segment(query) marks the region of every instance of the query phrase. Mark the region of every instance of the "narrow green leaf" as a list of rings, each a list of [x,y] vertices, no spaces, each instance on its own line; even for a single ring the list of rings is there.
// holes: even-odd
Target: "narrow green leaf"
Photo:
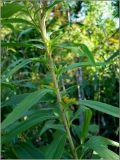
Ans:
[[[78,67],[89,66],[91,65],[90,62],[79,62],[81,63],[76,63],[69,65],[68,66],[63,68],[60,74],[62,74],[68,71],[69,70],[74,69]]]
[[[33,46],[39,49],[45,49],[45,47],[43,45],[39,44],[33,44]]]
[[[80,56],[83,56],[84,54],[84,53],[81,49],[80,51],[80,46],[70,42],[66,42],[64,43],[55,45],[53,45],[58,47],[61,48],[68,49],[77,54]]]
[[[119,117],[119,108],[113,106],[105,103],[95,101],[89,100],[80,100],[80,105],[84,105],[91,108],[104,113],[111,115],[114,117],[120,118]]]
[[[22,23],[23,24],[24,23],[29,25],[33,25],[30,21],[20,18],[10,18],[8,19],[6,18],[1,20],[1,24],[9,24],[18,23]]]
[[[3,101],[1,107],[10,106],[16,106],[18,104],[30,94],[28,93],[23,93],[25,94],[16,95],[12,97],[9,98],[11,99],[9,99],[4,102]]]
[[[1,23],[3,24],[2,28],[3,26],[9,28],[13,31],[14,31],[14,27],[13,24],[7,23]]]
[[[101,145],[99,148],[99,145],[98,145],[94,148],[93,146],[93,149],[97,152],[99,156],[107,160],[107,159],[112,160],[119,160],[119,156],[114,152],[110,150],[106,147]]]
[[[53,142],[47,147],[46,146],[45,157],[48,159],[60,159],[61,158],[63,153],[66,140],[66,136],[65,132],[57,131],[55,134]]]
[[[20,46],[25,47],[31,47],[32,44],[25,42],[11,42],[5,43],[7,42],[1,42],[1,46],[4,47],[22,47]]]
[[[61,48],[69,49],[73,51],[75,53],[80,55],[78,56],[85,56],[90,60],[88,61],[92,64],[91,65],[95,66],[95,62],[94,57],[92,53],[88,48],[86,45],[82,44],[77,44],[70,42],[66,42],[68,43],[65,43],[54,45]]]
[[[2,80],[3,81],[11,76],[16,72],[27,64],[32,62],[35,61],[41,61],[41,59],[39,58],[30,58],[28,59],[21,59],[13,63],[12,65],[8,66],[8,67],[4,73],[3,71]]]
[[[23,35],[28,34],[34,29],[32,28],[28,28],[26,29],[21,31],[21,32],[18,37],[18,41]]]
[[[108,62],[114,59],[119,56],[120,56],[120,52],[118,51],[117,51],[111,55],[106,61],[107,62]]]
[[[92,53],[88,48],[86,45],[82,44],[80,44],[81,49],[88,58],[93,66],[94,64],[95,66],[95,62],[94,57]]]
[[[40,136],[44,133],[49,129],[53,129],[60,130],[64,131],[64,126],[61,124],[54,124],[53,125],[54,121],[47,121],[49,122],[45,122],[47,123],[45,124],[40,132]]]
[[[25,94],[21,94],[10,97],[11,98],[7,100],[3,102],[2,101],[1,107],[9,106],[14,107],[15,107],[23,100],[29,95],[32,93],[23,93]],[[42,99],[41,98],[39,102],[45,102],[53,100],[56,98],[55,96],[47,93]]]
[[[14,150],[16,154],[19,159],[44,159],[44,156],[42,152],[41,152],[30,143],[25,143],[23,142],[14,146]]]
[[[41,123],[46,120],[50,119],[54,119],[55,117],[55,115],[53,113],[53,109],[46,108],[48,109],[41,109],[36,111],[36,110],[29,116],[27,116],[27,120],[20,122],[18,121],[11,125],[5,129],[7,133],[2,136],[2,143],[6,143],[10,141],[11,141],[11,139],[15,136],[16,136],[25,131],[31,127],[33,127],[33,126]]]
[[[11,17],[11,16],[19,11],[22,11],[23,10],[23,6],[13,3],[9,3],[4,5],[3,6],[1,9],[1,18],[6,18]]]
[[[92,117],[92,111],[88,108],[85,107],[84,113],[84,117],[82,127],[82,133],[81,138],[81,142],[84,143],[84,142],[87,137],[89,127],[90,121]]]
[[[7,43],[5,42],[1,42],[1,46],[4,47],[35,47],[40,49],[44,49],[45,48],[44,45],[38,44],[34,44],[30,42],[34,41],[32,42],[37,42],[37,40],[36,41],[34,40],[27,40],[29,41],[20,42],[16,42],[12,43],[12,42]],[[40,40],[38,42],[42,42]]]
[[[26,59],[22,61],[21,60],[18,60],[18,62],[15,62],[12,64],[12,66],[14,66],[10,71],[11,65],[10,66],[8,66],[8,69],[3,74],[2,80],[4,80],[10,77],[11,76],[21,68],[32,61],[32,59]],[[16,66],[14,64],[16,64]],[[19,62],[20,62],[20,63]]]
[[[76,63],[66,66],[68,67],[63,67],[63,68],[60,73],[60,75],[68,71],[76,68],[81,67],[92,66],[90,67],[99,66],[103,66],[103,67],[108,64],[109,64],[111,63],[101,62],[96,62],[94,66],[90,63],[92,62],[78,62],[80,63]]]
[[[84,149],[84,153],[88,150],[93,149],[91,150],[96,151],[101,158],[113,160],[113,159],[117,159],[115,160],[119,159],[119,156],[115,153],[112,151],[108,149],[108,145],[113,145],[111,146],[119,147],[119,143],[116,142],[111,140],[104,137],[98,136],[92,136],[86,143]]]
[[[49,89],[42,89],[42,90],[34,92],[29,95],[19,104],[17,106],[7,117],[2,123],[2,127],[0,128],[4,129],[5,128],[20,118],[23,114],[24,113],[34,105],[39,102],[39,101],[46,93],[50,93],[52,91]]]

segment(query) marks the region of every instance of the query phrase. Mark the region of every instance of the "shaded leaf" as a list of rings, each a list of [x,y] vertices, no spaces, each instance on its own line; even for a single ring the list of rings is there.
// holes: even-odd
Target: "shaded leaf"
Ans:
[[[23,35],[30,33],[33,29],[34,28],[28,28],[26,29],[21,31],[21,32],[18,37],[18,41]]]
[[[49,145],[48,146],[47,148],[46,146],[45,157],[48,159],[60,159],[61,158],[64,151],[64,148],[66,140],[66,136],[65,132],[57,131],[55,134],[53,142]]]
[[[4,103],[3,101],[1,107],[8,106],[16,106],[18,104],[30,94],[28,93],[23,93],[25,94],[17,95],[16,95],[12,97],[9,97],[11,98],[5,101]]]
[[[60,130],[64,131],[64,126],[61,124],[54,124],[54,121],[50,121],[46,122],[46,123],[40,132],[40,136],[49,129],[53,129]]]
[[[85,107],[84,113],[84,117],[82,127],[81,141],[83,144],[88,135],[88,132],[90,121],[92,117],[92,111],[88,108]]]
[[[29,116],[27,116],[27,120],[20,122],[18,122],[18,121],[11,125],[7,128],[6,127],[6,131],[7,133],[2,136],[2,143],[5,143],[11,141],[11,140],[13,137],[18,135],[31,127],[35,125],[39,124],[44,121],[50,119],[54,119],[55,117],[55,115],[53,113],[53,109],[50,109],[49,108],[45,109],[35,110],[34,113],[33,113]]]
[[[21,59],[13,63],[11,64],[13,65],[8,66],[8,67],[4,73],[3,71],[2,80],[4,80],[8,78],[14,74],[16,72],[27,64],[34,61],[39,61],[40,63],[41,59],[43,62],[43,59],[41,58],[30,58],[28,59]]]
[[[7,100],[3,102],[2,101],[1,107],[9,106],[16,107],[16,105],[17,105],[24,99],[29,95],[32,93],[23,93],[25,94],[21,94],[10,97],[11,98]],[[50,101],[55,99],[55,96],[47,93],[46,96],[45,95],[42,99],[41,98],[39,102],[45,102]]]
[[[4,47],[21,47],[19,46],[24,47],[31,47],[32,44],[31,44],[27,42],[6,42],[8,43],[4,42],[1,42],[1,46]]]
[[[0,128],[4,129],[5,128],[20,118],[23,114],[24,113],[34,105],[39,102],[39,100],[47,93],[52,91],[49,89],[43,89],[38,91],[37,91],[30,94],[24,99],[23,100],[23,101],[19,103],[16,107],[7,117],[2,123],[2,127]]]
[[[25,142],[18,144],[14,146],[14,150],[16,155],[19,159],[44,159],[44,156],[42,152],[41,152],[30,143],[23,143]]]

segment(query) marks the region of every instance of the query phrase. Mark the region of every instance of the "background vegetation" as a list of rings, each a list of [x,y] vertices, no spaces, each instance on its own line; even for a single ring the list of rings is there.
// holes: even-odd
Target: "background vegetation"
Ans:
[[[118,159],[118,112],[119,114],[118,105],[119,99],[118,93],[119,73],[118,69],[119,63],[119,53],[118,48],[119,44],[118,37],[118,13],[119,1],[94,1],[88,0],[78,1],[80,0],[73,1],[69,0],[63,1],[56,1],[52,0],[46,1],[19,1],[15,0],[7,1],[4,0],[1,4],[1,20],[2,24],[1,33],[1,43],[2,47],[1,62],[2,74],[1,83],[2,91],[1,95],[2,103],[1,114],[2,126],[2,159],[69,159],[73,158],[84,159],[100,159],[101,157],[105,159]],[[56,88],[51,71],[50,59],[47,51],[52,51],[53,67],[53,71],[57,78],[61,98],[61,102],[58,101]],[[50,40],[44,38],[44,31],[45,27],[41,17],[39,17],[39,13],[46,18],[46,25],[47,35]],[[68,128],[67,132],[63,116],[64,115]],[[62,103],[62,107],[63,114],[58,106]],[[72,138],[72,142],[68,133],[69,132]],[[71,146],[70,141],[73,145],[73,149]]]

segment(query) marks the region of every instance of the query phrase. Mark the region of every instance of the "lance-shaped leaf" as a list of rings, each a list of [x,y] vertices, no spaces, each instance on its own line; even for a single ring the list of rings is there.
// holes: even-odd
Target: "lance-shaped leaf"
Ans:
[[[44,159],[44,154],[36,148],[30,143],[21,143],[14,146],[14,151],[16,155],[18,158],[19,159]]]
[[[86,45],[82,44],[80,44],[81,49],[84,53],[84,55],[86,55],[93,66],[94,64],[95,66],[95,62],[94,57],[92,53],[88,48]]]
[[[109,58],[105,61],[108,62],[118,57],[119,55],[120,57],[120,55],[119,51],[117,51],[114,53],[109,57],[107,57]]]
[[[87,137],[89,127],[90,121],[92,117],[92,111],[88,108],[85,107],[84,111],[83,115],[84,113],[83,120],[82,129],[81,133],[82,131],[81,138],[81,142],[84,143],[84,142]]]
[[[60,73],[60,74],[64,74],[63,73],[68,71],[79,67],[90,66],[91,65],[90,62],[79,62],[81,63],[76,63],[69,65],[68,66],[63,68]]]
[[[24,23],[29,25],[33,25],[31,22],[25,19],[19,18],[4,18],[6,19],[2,19],[1,22],[3,25],[17,23],[22,23],[23,24]]]
[[[71,50],[72,52],[80,56],[83,56],[84,54],[83,50],[80,49],[80,45],[75,44],[71,42],[67,42],[60,44],[56,44],[53,46],[57,46],[57,47]]]
[[[2,136],[2,143],[8,143],[10,141],[16,136],[20,134],[25,131],[31,127],[33,127],[33,126],[38,124],[39,122],[39,124],[46,120],[50,119],[54,119],[55,117],[54,112],[53,114],[53,110],[52,108],[50,109],[49,108],[45,109],[35,110],[36,111],[32,112],[30,116],[28,115],[27,114],[27,119],[21,122],[17,121],[16,122],[5,129],[6,132],[7,133]]]
[[[111,105],[104,103],[96,101],[88,100],[80,100],[80,105],[84,105],[91,108],[101,112],[105,113],[109,115],[113,115],[111,116],[119,118],[119,108],[117,107],[115,107]]]
[[[2,101],[1,107],[9,106],[14,107],[15,107],[24,99],[29,95],[32,93],[23,93],[25,94],[21,94],[10,97],[9,99],[3,102]],[[40,98],[40,102],[45,102],[53,100],[56,98],[55,96],[50,94],[46,94],[41,100]]]
[[[91,64],[94,66],[95,66],[95,62],[93,54],[85,44],[78,44],[70,42],[65,43],[53,45],[61,48],[69,49],[72,50],[72,51],[80,56],[86,56]]]
[[[39,102],[40,99],[46,94],[51,92],[51,90],[49,89],[43,89],[32,93],[29,95],[24,99],[23,100],[23,101],[16,106],[16,107],[7,117],[2,123],[2,127],[0,128],[4,129],[5,128],[17,120],[22,117],[24,113],[34,105]]]
[[[23,6],[13,3],[10,3],[3,5],[1,9],[1,16],[2,18],[6,18],[10,17],[19,11],[22,11],[23,10]]]
[[[31,58],[27,59],[21,59],[13,63],[11,64],[13,65],[7,66],[9,67],[5,70],[7,71],[4,71],[2,77],[2,81],[3,81],[11,76],[15,73],[20,69],[26,65],[30,63],[36,61],[40,61],[38,62],[43,61],[44,61],[42,57],[41,59],[39,58]]]
[[[104,137],[98,136],[92,136],[86,143],[84,148],[83,151],[85,154],[86,152],[87,151],[91,149],[96,152],[98,153],[98,154],[101,158],[113,160],[113,159],[115,160],[119,159],[119,156],[115,153],[112,151],[108,149],[108,145],[113,145],[111,146],[119,147],[119,143],[116,142]]]
[[[68,71],[76,68],[81,67],[92,66],[90,67],[100,66],[104,67],[108,64],[109,64],[111,63],[101,62],[96,62],[94,66],[90,63],[92,62],[81,62],[77,63],[71,64],[65,67],[64,66],[60,73],[60,75]]]
[[[64,126],[61,124],[54,124],[54,121],[48,121],[48,123],[47,121],[43,127],[40,132],[40,136],[49,129],[53,129],[60,130],[64,131]]]
[[[66,136],[65,132],[59,131],[58,130],[55,134],[53,142],[49,145],[48,144],[48,148],[47,146],[45,152],[45,157],[48,159],[60,159],[61,158],[64,151],[64,148],[66,140]]]
[[[24,35],[28,34],[33,31],[33,28],[28,28],[26,29],[21,31],[18,37],[18,40]]]

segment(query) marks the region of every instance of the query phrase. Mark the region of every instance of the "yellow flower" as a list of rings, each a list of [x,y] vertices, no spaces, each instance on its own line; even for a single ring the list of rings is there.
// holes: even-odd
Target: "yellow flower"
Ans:
[[[69,103],[73,103],[71,104],[76,103],[76,99],[74,98],[69,98],[68,96],[64,96],[63,99],[64,102],[68,104]]]
[[[67,103],[69,102],[69,97],[68,96],[64,96],[63,99],[64,102]]]
[[[75,98],[71,98],[70,101],[70,103],[76,103],[76,99]]]

